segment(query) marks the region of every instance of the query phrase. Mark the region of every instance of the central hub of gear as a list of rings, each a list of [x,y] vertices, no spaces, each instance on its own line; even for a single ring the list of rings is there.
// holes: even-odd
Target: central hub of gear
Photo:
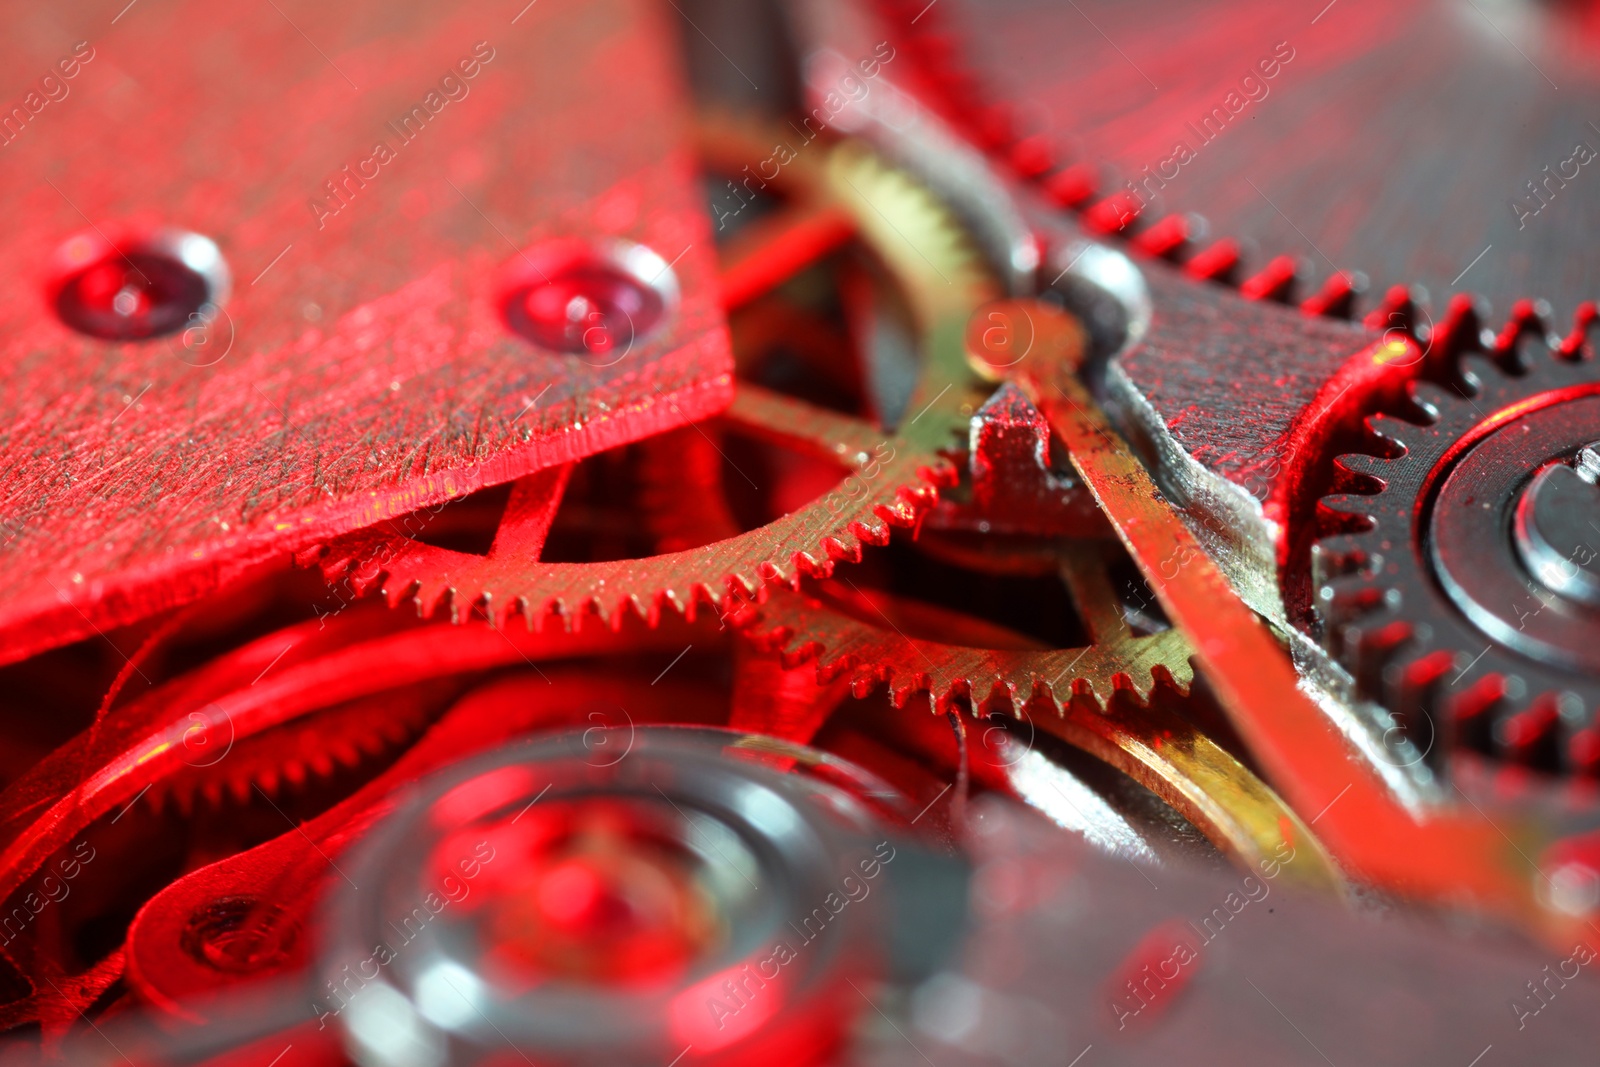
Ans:
[[[1520,560],[1541,585],[1560,596],[1593,607],[1600,607],[1600,567],[1596,567],[1596,551],[1590,544],[1600,532],[1600,442],[1595,441],[1581,449],[1571,463],[1552,463],[1537,473],[1518,501],[1512,533]]]
[[[1600,396],[1558,397],[1496,427],[1461,457],[1438,484],[1426,530],[1429,561],[1449,599],[1488,637],[1531,658],[1569,669],[1600,673],[1600,546],[1600,491],[1573,466],[1587,441],[1600,440]]]

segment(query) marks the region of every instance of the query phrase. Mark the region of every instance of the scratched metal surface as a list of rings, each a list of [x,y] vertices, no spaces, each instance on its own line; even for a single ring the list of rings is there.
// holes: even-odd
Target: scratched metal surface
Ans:
[[[0,596],[0,662],[148,615],[298,546],[712,413],[731,399],[731,360],[715,296],[713,248],[698,208],[671,28],[645,0],[542,0],[526,9],[288,1],[250,5],[118,0],[64,5],[4,3],[0,63],[4,108],[45,102],[0,149],[0,198],[9,208],[0,243],[0,548],[8,579]],[[94,342],[64,328],[45,303],[46,261],[71,234],[123,224],[179,226],[214,238],[233,268],[233,295],[208,347]],[[491,301],[496,274],[520,246],[568,234],[626,236],[672,260],[685,296],[665,328],[608,367],[539,350],[507,334]],[[390,127],[476,49],[481,67],[408,143]],[[324,184],[382,142],[394,155],[334,213]],[[81,42],[82,60],[69,80],[57,65]]]
[[[1306,316],[1277,304],[1244,300],[1223,287],[1182,281],[1162,265],[1150,264],[1145,271],[1152,291],[1152,318],[1147,334],[1118,359],[1121,371],[1156,412],[1176,443],[1192,458],[1264,499],[1285,459],[1290,437],[1317,395],[1348,360],[1371,344],[1377,336],[1357,325]]]
[[[1314,0],[1306,3],[1145,0],[958,0],[940,9],[992,93],[1017,105],[1024,128],[1056,134],[1067,155],[1101,165],[1106,194],[1161,167],[1181,140],[1195,153],[1148,203],[1150,213],[1197,212],[1210,220],[1212,234],[1253,242],[1249,270],[1282,253],[1305,257],[1313,284],[1339,269],[1365,271],[1377,296],[1392,284],[1422,284],[1437,315],[1455,290],[1482,294],[1502,319],[1516,298],[1547,298],[1564,330],[1577,303],[1600,292],[1600,260],[1592,249],[1600,214],[1600,160],[1568,165],[1578,141],[1600,151],[1600,20],[1593,5],[1525,0]],[[1294,57],[1247,96],[1240,83],[1283,42]],[[1232,93],[1239,110],[1209,142],[1192,128]],[[1545,178],[1545,166],[1578,175],[1555,185],[1543,207],[1525,185]],[[1539,213],[1522,218],[1515,201]]]

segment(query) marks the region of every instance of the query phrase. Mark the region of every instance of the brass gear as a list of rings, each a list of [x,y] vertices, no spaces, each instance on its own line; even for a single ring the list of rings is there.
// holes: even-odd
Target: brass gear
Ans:
[[[692,619],[698,604],[726,611],[733,601],[759,596],[764,583],[793,586],[804,577],[826,577],[839,560],[859,560],[864,544],[885,545],[893,528],[914,529],[958,473],[946,453],[957,447],[968,415],[982,399],[984,385],[965,363],[961,337],[972,310],[998,295],[998,287],[960,223],[931,192],[857,143],[847,141],[829,149],[824,160],[790,177],[818,183],[811,192],[844,209],[893,277],[909,306],[921,343],[924,364],[909,405],[916,415],[892,430],[751,385],[741,385],[722,426],[843,467],[847,477],[835,490],[759,529],[724,537],[716,543],[648,558],[572,564],[539,561],[570,468],[552,468],[516,482],[487,556],[439,548],[376,527],[303,555],[302,562],[319,562],[330,581],[349,581],[359,596],[380,588],[392,606],[409,599],[425,617],[446,609],[456,621],[477,613],[499,624],[515,613],[537,630],[558,617],[569,628],[586,613],[617,626],[629,611],[654,626],[665,606]]]

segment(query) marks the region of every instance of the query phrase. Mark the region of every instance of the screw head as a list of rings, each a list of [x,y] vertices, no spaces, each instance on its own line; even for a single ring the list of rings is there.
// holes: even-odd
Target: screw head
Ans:
[[[500,307],[508,329],[539,347],[579,357],[596,366],[610,366],[626,356],[635,344],[658,330],[676,305],[679,289],[669,264],[647,247],[622,240],[595,243],[563,238],[523,251],[509,265],[501,289]]]
[[[229,289],[229,273],[218,246],[207,237],[185,231],[167,230],[109,236],[98,230],[70,238],[56,254],[50,296],[55,312],[67,326],[89,336],[112,341],[134,341],[166,336],[211,323]]]

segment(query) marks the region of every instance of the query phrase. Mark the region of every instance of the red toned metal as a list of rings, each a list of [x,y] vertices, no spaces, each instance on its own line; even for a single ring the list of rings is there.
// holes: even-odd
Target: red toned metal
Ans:
[[[393,805],[396,790],[454,761],[535,730],[584,729],[599,725],[625,730],[655,722],[717,721],[723,714],[717,694],[693,683],[667,679],[658,685],[603,678],[594,672],[549,666],[546,680],[533,675],[480,688],[456,703],[401,760],[354,795],[292,832],[196,871],[168,886],[143,907],[128,934],[128,978],[143,999],[177,1016],[193,1016],[219,983],[246,983],[305,966],[312,911],[337,869],[338,857]],[[216,932],[208,942],[203,936],[208,919]],[[209,957],[220,954],[229,964],[219,968]],[[538,660],[548,657],[526,646],[521,646]],[[217,909],[232,906],[219,920]]]
[[[698,204],[685,111],[663,8],[635,0],[605,11],[568,0],[546,0],[519,15],[365,2],[320,8],[233,10],[200,3],[133,7],[116,18],[13,9],[0,65],[23,73],[85,38],[67,96],[34,116],[6,147],[0,192],[13,209],[0,249],[1,461],[9,472],[0,493],[8,582],[0,600],[0,661],[9,661],[165,611],[305,545],[712,414],[731,399],[730,361],[707,222]],[[204,335],[119,343],[88,337],[64,324],[52,309],[52,257],[78,234],[121,248],[119,234],[179,227],[215,241],[233,274],[233,288]],[[668,264],[682,295],[651,334],[598,360],[535,345],[507,330],[494,299],[498,269],[551,238],[642,244]],[[139,299],[140,286],[112,285],[115,262],[79,279],[69,303]]]
[[[1309,815],[1342,867],[1354,876],[1387,885],[1423,899],[1457,899],[1466,894],[1481,907],[1529,925],[1557,943],[1576,929],[1577,919],[1548,909],[1536,896],[1538,874],[1524,851],[1508,857],[1499,846],[1503,831],[1479,812],[1453,808],[1419,813],[1398,797],[1375,769],[1351,757],[1349,744],[1301,687],[1295,668],[1272,633],[1233,591],[1225,575],[1167,503],[1148,473],[1098,410],[1077,376],[1076,325],[1062,322],[1052,334],[1049,308],[1035,303],[1028,309],[1040,322],[1041,342],[1018,376],[1068,448],[1076,468],[1116,526],[1119,536],[1148,578],[1173,624],[1192,636],[1198,665],[1216,688],[1245,744],[1296,811]],[[1534,828],[1519,824],[1516,831],[1533,836]],[[1182,561],[1169,573],[1162,566],[1170,560]]]
[[[856,233],[855,221],[839,207],[829,204],[800,204],[789,208],[777,218],[758,220],[736,239],[726,256],[721,283],[722,305],[730,311],[747,304],[797,273],[804,267],[817,262],[849,241]]]
[[[1292,256],[1280,256],[1275,258],[1258,272],[1245,280],[1240,287],[1240,294],[1248,299],[1288,302],[1292,295],[1294,285],[1299,274],[1299,264]]]

